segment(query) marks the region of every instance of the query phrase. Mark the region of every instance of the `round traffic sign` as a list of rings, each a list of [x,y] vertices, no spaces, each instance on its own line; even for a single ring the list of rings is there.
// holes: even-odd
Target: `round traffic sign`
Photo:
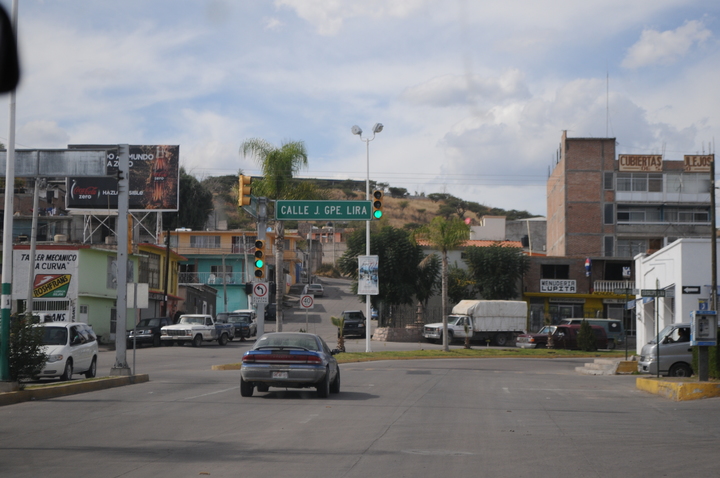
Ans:
[[[259,298],[265,297],[268,293],[269,289],[267,283],[255,283],[253,286],[253,295],[254,295]]]
[[[312,295],[303,295],[300,300],[300,304],[301,308],[305,309],[309,309],[313,308],[314,302],[314,296]]]

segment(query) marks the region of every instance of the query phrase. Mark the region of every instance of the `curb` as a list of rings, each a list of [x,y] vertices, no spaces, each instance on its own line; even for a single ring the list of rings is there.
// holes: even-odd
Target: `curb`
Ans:
[[[636,378],[636,387],[641,390],[651,393],[676,401],[681,401],[694,400],[708,398],[720,397],[720,383],[716,382],[705,382],[689,381],[681,379],[674,381],[666,379],[648,378]]]
[[[94,391],[102,390],[140,383],[149,382],[149,374],[134,375],[117,377],[109,377],[96,380],[81,381],[77,383],[65,383],[61,385],[54,385],[4,393],[0,393],[0,406],[10,405],[33,400],[42,400],[55,398]]]

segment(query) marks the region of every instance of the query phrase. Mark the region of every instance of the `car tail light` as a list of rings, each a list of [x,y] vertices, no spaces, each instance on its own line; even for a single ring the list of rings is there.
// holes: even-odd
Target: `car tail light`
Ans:
[[[263,353],[249,354],[243,357],[243,363],[261,363],[284,364],[322,364],[322,359],[318,355],[312,354],[292,354],[281,352],[273,352],[271,353]]]

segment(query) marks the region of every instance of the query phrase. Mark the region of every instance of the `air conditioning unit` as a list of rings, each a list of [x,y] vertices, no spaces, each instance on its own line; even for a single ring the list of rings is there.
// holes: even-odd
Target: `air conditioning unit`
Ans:
[[[108,245],[113,245],[117,244],[117,240],[116,236],[107,236],[105,239],[105,244]]]
[[[67,242],[67,235],[63,234],[56,234],[53,239],[55,243],[63,243]]]

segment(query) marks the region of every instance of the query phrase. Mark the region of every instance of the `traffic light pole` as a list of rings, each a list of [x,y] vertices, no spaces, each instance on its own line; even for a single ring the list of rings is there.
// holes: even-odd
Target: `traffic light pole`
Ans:
[[[263,197],[257,198],[258,204],[257,229],[257,236],[259,240],[266,241],[267,215],[267,198]],[[257,330],[258,328],[257,337],[264,335],[265,303],[257,303]],[[264,267],[267,267],[266,263]]]

